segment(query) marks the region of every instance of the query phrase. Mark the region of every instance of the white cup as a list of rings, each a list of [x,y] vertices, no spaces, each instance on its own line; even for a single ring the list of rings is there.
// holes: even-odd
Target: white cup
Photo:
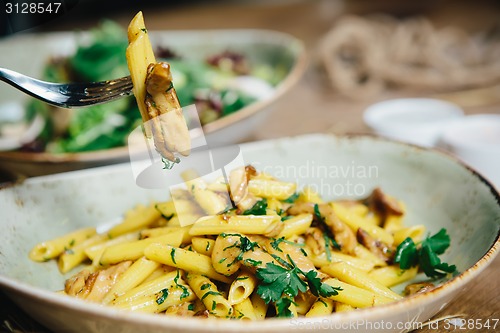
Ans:
[[[454,122],[445,129],[442,134],[439,145],[443,148],[448,150],[480,173],[489,180],[500,190],[500,114],[482,114],[468,116]]]
[[[456,105],[442,100],[427,98],[400,98],[379,102],[368,107],[364,113],[364,122],[379,135],[390,138],[423,146],[431,147],[436,144],[445,126],[454,120],[463,117],[464,113],[462,109]]]

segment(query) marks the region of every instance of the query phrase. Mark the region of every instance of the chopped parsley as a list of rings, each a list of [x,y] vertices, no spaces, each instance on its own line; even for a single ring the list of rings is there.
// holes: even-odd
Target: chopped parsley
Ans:
[[[262,265],[262,261],[256,260],[249,258],[247,259],[244,260],[253,266],[256,267]]]
[[[194,311],[195,309],[195,304],[192,303],[188,305],[188,310],[190,311]]]
[[[216,291],[208,291],[202,296],[201,301],[202,301],[207,297],[210,295],[219,296],[221,295],[221,293]]]
[[[163,304],[164,302],[167,298],[169,294],[168,291],[168,289],[164,288],[158,293],[158,297],[156,299],[156,303],[159,305]]]
[[[244,276],[242,277],[237,277],[235,280],[239,281],[248,279],[250,277],[248,276]]]
[[[323,233],[324,235],[325,245],[325,249],[328,261],[331,261],[331,258],[330,245],[334,247],[335,248],[340,250],[340,246],[336,241],[333,234],[328,226],[329,225],[326,225],[324,217],[321,215],[318,204],[314,204],[314,215],[322,228]]]
[[[300,194],[297,192],[291,195],[291,196],[284,200],[282,201],[286,203],[291,203],[291,204],[295,203],[295,202],[298,198]]]
[[[243,214],[244,215],[266,215],[267,203],[267,199],[264,198],[264,199],[258,201],[249,209],[244,211]]]
[[[175,255],[175,248],[172,248],[170,254],[171,258],[173,263],[176,264]]]
[[[239,241],[236,242],[232,245],[228,246],[222,250],[225,251],[226,249],[235,248],[239,248],[240,252],[232,262],[227,264],[227,268],[228,267],[239,261],[243,260],[243,254],[246,252],[250,251],[254,251],[255,248],[259,248],[259,246],[257,242],[252,242],[249,238],[244,236],[240,234],[232,234],[222,233],[221,232],[220,237],[227,238],[225,237],[232,236],[239,237]],[[226,260],[223,258],[224,260],[220,259],[222,260],[218,263],[221,263]]]
[[[449,273],[456,273],[456,266],[441,262],[439,255],[443,254],[450,244],[450,238],[446,231],[443,227],[440,231],[432,236],[429,236],[419,244],[415,244],[410,237],[406,238],[397,248],[394,260],[395,263],[399,263],[400,268],[404,270],[418,265],[428,277],[435,278],[445,277]]]
[[[301,247],[305,245],[297,243],[285,239],[285,237],[281,237],[281,238],[274,239],[270,244],[271,244],[272,248],[276,250],[276,251],[283,252],[279,246],[281,243],[285,243],[290,245],[299,246]],[[304,255],[306,256],[308,255],[306,254]],[[304,254],[304,252],[302,253]]]
[[[181,289],[182,291],[180,298],[181,301],[182,299],[190,296],[190,293],[186,286],[179,284],[178,281],[180,277],[180,270],[177,270],[177,273],[175,279],[174,277],[174,282],[176,285],[176,287]]]
[[[199,288],[202,290],[204,290],[211,287],[211,284],[210,283],[206,283],[204,284]]]
[[[287,255],[288,262],[280,258],[279,262],[284,266],[277,265],[273,263],[267,263],[265,268],[258,268],[256,272],[256,277],[263,282],[258,286],[257,291],[258,295],[268,304],[273,301],[277,306],[278,317],[285,317],[290,316],[289,307],[292,303],[294,298],[300,292],[306,292],[308,288],[316,296],[327,297],[337,295],[341,288],[336,288],[324,283],[322,283],[315,270],[311,270],[306,273],[299,268],[293,261],[291,257]],[[305,282],[301,277],[305,277]]]

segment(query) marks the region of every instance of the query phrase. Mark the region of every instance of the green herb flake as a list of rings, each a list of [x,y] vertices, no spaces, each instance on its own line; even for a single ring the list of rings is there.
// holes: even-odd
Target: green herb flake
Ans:
[[[264,198],[264,199],[258,201],[249,209],[243,212],[243,215],[266,215],[267,203],[267,199]]]
[[[219,295],[223,295],[219,292],[215,291],[208,291],[202,296],[201,301],[202,301],[207,297],[210,295],[218,296]]]
[[[163,289],[159,292],[157,297],[156,299],[156,303],[159,305],[161,305],[167,298],[169,294],[168,289],[164,288],[166,289]]]
[[[175,255],[175,248],[172,248],[170,254],[171,258],[173,263],[176,264]]]
[[[213,301],[212,304],[212,310],[213,312],[216,308],[216,304],[217,305],[216,301]]]
[[[139,29],[145,33],[147,33],[147,29],[145,28],[143,28]]]
[[[292,204],[295,203],[295,202],[298,198],[300,194],[296,192],[297,193],[292,194],[291,196],[284,200],[283,201],[283,202]]]
[[[206,283],[204,284],[199,288],[202,290],[204,290],[211,287],[211,284],[210,283]]]
[[[177,273],[175,279],[174,277],[174,282],[176,285],[176,287],[181,289],[182,291],[180,298],[181,301],[182,299],[190,296],[190,293],[186,286],[183,285],[178,283],[178,281],[180,277],[180,270],[177,270]]]
[[[262,261],[255,260],[250,258],[247,258],[249,259],[244,260],[253,266],[256,267],[262,265]]]
[[[190,311],[194,311],[195,309],[195,304],[192,303],[188,305],[188,310]]]
[[[248,276],[244,276],[242,277],[237,277],[235,280],[239,281],[246,280],[250,277]]]

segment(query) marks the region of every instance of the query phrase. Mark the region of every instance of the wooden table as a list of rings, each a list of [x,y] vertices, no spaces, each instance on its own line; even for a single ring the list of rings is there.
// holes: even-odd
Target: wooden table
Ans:
[[[315,132],[354,133],[370,132],[362,122],[362,113],[366,106],[375,101],[402,95],[392,91],[371,100],[350,100],[333,91],[317,61],[316,52],[321,36],[328,31],[339,16],[346,13],[366,13],[380,9],[401,14],[415,12],[425,14],[438,25],[459,24],[475,30],[486,22],[497,19],[500,15],[498,6],[492,8],[491,1],[486,1],[482,6],[475,2],[473,7],[466,2],[454,1],[451,7],[447,1],[442,2],[445,6],[429,7],[429,1],[421,2],[394,7],[394,1],[321,1],[277,1],[270,4],[264,1],[235,3],[220,5],[215,5],[202,2],[191,7],[179,6],[168,8],[145,8],[144,13],[149,29],[202,29],[225,28],[260,28],[277,30],[289,33],[303,40],[307,47],[310,57],[309,67],[303,79],[286,96],[276,103],[274,112],[264,126],[253,134],[248,140],[259,140]],[[463,314],[465,319],[485,320],[500,318],[500,299],[499,294],[500,256],[446,308],[438,314],[436,318],[448,315]],[[491,104],[465,108],[466,113],[500,113],[500,102]],[[121,11],[109,17],[126,26],[134,13]],[[95,25],[97,20],[87,19],[78,23],[80,29]],[[64,30],[74,28],[74,22],[50,26],[56,29]],[[417,332],[450,332],[441,326],[437,330],[426,328]],[[494,330],[482,329],[475,332],[486,332]],[[6,299],[6,307],[13,306]],[[455,331],[472,331],[455,329]],[[34,332],[41,328],[35,327]]]

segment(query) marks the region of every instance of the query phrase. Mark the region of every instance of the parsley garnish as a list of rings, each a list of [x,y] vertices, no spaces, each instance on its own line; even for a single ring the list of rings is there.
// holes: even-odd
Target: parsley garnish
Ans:
[[[323,216],[321,215],[318,204],[314,204],[314,214],[317,220],[320,224],[322,226],[323,234],[324,232],[325,248],[328,262],[329,261],[331,261],[330,244],[335,248],[340,250],[340,245],[335,241],[334,236],[330,229],[326,224]]]
[[[172,248],[170,254],[172,260],[174,264],[176,264],[175,255],[175,248]]]
[[[281,243],[285,243],[290,245],[299,246],[301,247],[305,245],[303,244],[301,244],[290,241],[285,239],[285,237],[281,237],[281,238],[274,239],[270,244],[272,247],[272,248],[276,250],[276,251],[283,252],[279,246]],[[306,256],[308,255],[306,254],[304,255]],[[302,253],[304,254],[304,252]]]
[[[190,311],[194,311],[195,309],[195,304],[192,303],[188,305],[188,310]]]
[[[160,291],[158,296],[156,300],[156,302],[159,306],[160,305],[165,301],[168,296],[168,289],[165,288]]]
[[[259,246],[257,242],[253,242],[248,238],[240,234],[231,234],[221,233],[220,236],[224,238],[230,236],[240,237],[239,238],[239,243],[238,241],[231,245],[223,249],[223,251],[230,248],[238,248],[240,249],[240,253],[238,255],[232,262],[227,264],[227,268],[236,262],[240,261],[243,259],[243,255],[245,252],[252,251],[257,247],[258,248]],[[226,258],[224,258],[218,263],[222,263]]]
[[[242,277],[237,277],[235,280],[239,281],[248,279],[250,277],[248,276],[244,276]]]
[[[207,297],[210,295],[218,296],[222,294],[221,293],[216,291],[208,291],[202,296],[201,301],[202,301]]]
[[[256,267],[262,265],[262,261],[256,260],[249,258],[247,259],[244,260],[253,266]]]
[[[211,284],[210,283],[206,283],[204,284],[199,288],[202,290],[206,290],[204,289],[210,288]]]
[[[294,298],[298,293],[307,291],[307,287],[316,296],[327,297],[337,295],[341,288],[336,288],[322,282],[317,276],[317,271],[311,270],[306,273],[297,267],[289,255],[287,255],[288,263],[284,260],[279,261],[283,266],[277,265],[273,263],[267,263],[265,268],[258,268],[256,271],[256,277],[262,282],[257,289],[257,293],[266,303],[275,302],[277,308],[278,316],[285,317],[290,315],[288,307],[292,304]],[[301,279],[301,275],[305,278],[305,281]]]
[[[266,215],[267,203],[267,198],[266,200],[265,198],[261,200],[256,202],[250,209],[244,211],[243,214],[244,215]]]
[[[291,196],[284,200],[282,201],[286,203],[291,203],[291,204],[295,203],[295,202],[298,198],[299,197],[299,193],[295,192],[297,193],[292,194]]]
[[[395,263],[399,263],[401,269],[408,269],[417,265],[421,268],[428,277],[435,278],[443,277],[448,273],[456,273],[456,265],[450,265],[441,261],[438,255],[443,254],[450,244],[450,238],[443,227],[439,232],[432,236],[426,238],[419,246],[409,237],[404,240],[397,248],[394,260]]]
[[[176,285],[176,287],[181,289],[182,291],[180,298],[180,300],[189,296],[190,294],[186,286],[179,284],[178,281],[180,277],[180,270],[177,270],[177,273],[175,279],[174,277],[174,282]]]

